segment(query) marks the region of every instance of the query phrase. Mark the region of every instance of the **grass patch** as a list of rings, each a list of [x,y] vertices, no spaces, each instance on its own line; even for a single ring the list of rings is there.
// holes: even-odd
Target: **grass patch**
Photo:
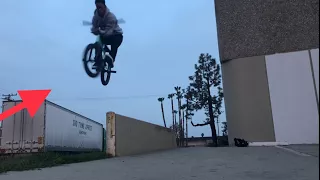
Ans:
[[[45,153],[37,154],[22,156],[17,156],[13,157],[5,156],[0,156],[0,173],[4,173],[10,171],[17,171],[30,170],[48,167],[51,167],[65,164],[76,163],[95,160],[104,159],[109,157],[105,152],[75,153],[68,153],[49,152]]]

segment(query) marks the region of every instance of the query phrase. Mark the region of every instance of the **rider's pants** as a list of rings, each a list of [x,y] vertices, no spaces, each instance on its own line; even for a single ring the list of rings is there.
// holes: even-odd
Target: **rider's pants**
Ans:
[[[114,62],[115,60],[119,46],[120,46],[123,40],[123,35],[121,34],[117,34],[115,35],[114,35],[106,37],[102,37],[102,43],[107,45],[111,45],[110,53],[109,53],[110,55],[113,59]]]

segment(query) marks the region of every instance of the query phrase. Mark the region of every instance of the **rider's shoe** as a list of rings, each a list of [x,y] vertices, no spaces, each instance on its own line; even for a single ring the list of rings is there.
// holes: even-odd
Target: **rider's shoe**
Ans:
[[[110,67],[113,68],[114,66],[114,60],[112,59]]]
[[[107,52],[106,55],[108,55],[111,60],[111,62],[110,67],[113,68],[114,66],[114,60]]]

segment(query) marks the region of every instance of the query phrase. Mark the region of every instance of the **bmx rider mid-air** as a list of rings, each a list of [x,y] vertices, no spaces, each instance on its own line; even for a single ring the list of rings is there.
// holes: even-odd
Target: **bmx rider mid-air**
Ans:
[[[93,18],[92,19],[92,25],[91,32],[95,35],[100,35],[102,43],[106,45],[111,45],[110,53],[109,53],[112,58],[112,64],[111,68],[113,68],[118,49],[121,44],[123,40],[123,32],[121,28],[119,27],[117,18],[116,17],[109,9],[106,5],[104,0],[95,0],[96,9],[95,9]],[[93,66],[97,69],[97,62],[95,62]]]

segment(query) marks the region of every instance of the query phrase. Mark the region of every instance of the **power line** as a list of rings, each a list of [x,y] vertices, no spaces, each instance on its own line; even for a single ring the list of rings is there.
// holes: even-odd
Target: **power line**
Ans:
[[[8,90],[3,88],[2,86],[0,89],[0,94],[3,94],[5,92],[10,92]]]
[[[167,95],[155,95],[150,94],[152,95],[140,95],[126,96],[122,96],[104,97],[80,97],[68,98],[70,97],[62,98],[48,98],[48,100],[53,101],[94,101],[105,100],[122,99],[142,99],[151,98],[166,97]],[[5,97],[1,99],[7,100],[13,96],[17,96],[17,94],[9,94],[7,95],[1,95]]]
[[[141,99],[155,97],[166,97],[162,95],[138,95],[136,96],[122,96],[106,97],[86,97],[70,98],[48,98],[49,100],[54,101],[91,101],[104,100],[121,99]]]
[[[148,95],[140,95],[122,96],[118,96],[96,97],[77,97],[71,98],[67,97],[63,98],[47,98],[48,100],[53,101],[96,101],[103,100],[124,99],[141,99],[152,98],[167,97],[167,93],[165,96],[164,94],[158,95],[154,94],[150,94]],[[17,94],[9,94],[7,95],[1,95],[4,96],[6,97],[1,99],[7,100],[13,96],[17,96]],[[1,94],[1,91],[0,93]]]

